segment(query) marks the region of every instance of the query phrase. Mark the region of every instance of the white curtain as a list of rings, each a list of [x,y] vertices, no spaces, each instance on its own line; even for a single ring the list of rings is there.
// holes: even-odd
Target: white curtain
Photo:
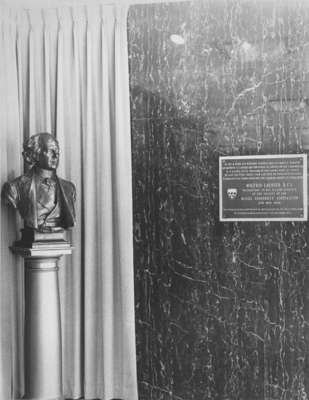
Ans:
[[[1,184],[23,173],[21,152],[23,140],[33,134],[46,131],[54,133],[60,142],[61,153],[58,175],[75,183],[77,188],[77,225],[70,235],[75,249],[72,256],[63,258],[60,268],[60,281],[63,348],[63,377],[65,398],[72,398],[137,400],[134,310],[130,125],[127,41],[126,32],[127,8],[117,6],[105,5],[101,6],[25,10],[1,9],[0,68],[0,86]],[[3,203],[1,207],[0,324],[0,400],[19,398],[23,393],[22,345],[23,341],[23,263],[7,249],[17,237],[21,222]]]

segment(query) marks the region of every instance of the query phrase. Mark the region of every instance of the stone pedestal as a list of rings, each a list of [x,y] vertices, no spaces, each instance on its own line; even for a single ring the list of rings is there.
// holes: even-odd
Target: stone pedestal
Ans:
[[[25,392],[24,399],[30,400],[63,400],[62,385],[61,331],[60,306],[58,275],[58,261],[62,255],[71,254],[72,249],[69,243],[64,240],[54,241],[50,240],[46,241],[41,240],[30,243],[17,242],[12,248],[13,252],[24,257],[25,263],[25,333],[24,346]]]

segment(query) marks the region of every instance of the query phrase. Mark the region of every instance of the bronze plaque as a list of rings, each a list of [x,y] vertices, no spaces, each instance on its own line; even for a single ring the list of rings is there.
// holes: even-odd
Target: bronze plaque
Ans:
[[[220,201],[220,221],[307,221],[307,154],[297,154],[295,155],[272,155],[250,156],[236,156],[220,157],[219,161],[220,183],[219,181]]]

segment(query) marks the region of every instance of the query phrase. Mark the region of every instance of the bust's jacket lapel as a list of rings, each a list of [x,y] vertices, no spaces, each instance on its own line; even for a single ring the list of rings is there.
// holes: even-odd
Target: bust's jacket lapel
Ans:
[[[37,230],[38,226],[37,220],[38,222],[37,213],[37,207],[36,188],[36,184],[35,175],[33,172],[31,178],[31,183],[29,192],[29,196],[31,200],[30,203],[32,206],[33,223],[33,227]]]
[[[75,188],[73,184],[58,177],[57,176],[58,187],[59,187],[62,204],[62,216],[64,223],[66,229],[75,225],[75,211],[74,207],[75,195]]]
[[[35,178],[34,174],[32,170],[31,170],[22,177],[22,181],[20,187],[21,191],[20,202],[20,206],[21,213],[24,219],[27,226],[37,229],[38,225],[37,224],[37,218],[36,199]]]

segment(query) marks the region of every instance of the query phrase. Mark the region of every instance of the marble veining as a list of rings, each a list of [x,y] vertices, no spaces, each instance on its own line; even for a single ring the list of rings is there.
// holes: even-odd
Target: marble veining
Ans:
[[[128,24],[131,102],[134,218],[134,250],[138,375],[140,400],[309,400],[309,298],[308,223],[248,223],[221,223],[218,219],[218,159],[220,155],[295,153],[307,151],[309,143],[309,5],[302,1],[287,2],[279,1],[204,0],[199,2],[132,6],[129,11]],[[171,40],[171,34],[181,38],[178,44]]]

